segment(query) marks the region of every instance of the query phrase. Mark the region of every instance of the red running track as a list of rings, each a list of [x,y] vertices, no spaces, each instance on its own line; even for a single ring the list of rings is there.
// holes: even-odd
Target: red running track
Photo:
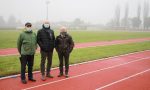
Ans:
[[[135,39],[121,40],[108,41],[96,42],[81,43],[76,44],[75,47],[76,48],[85,48],[89,47],[104,46],[111,45],[122,44],[133,43],[137,42],[150,41],[150,38],[138,38],[140,39]],[[5,56],[14,55],[18,55],[18,52],[16,48],[10,48],[6,49],[0,49],[0,56]],[[38,50],[39,52],[39,49]]]
[[[52,79],[48,79],[45,81],[43,81],[39,78],[41,77],[40,73],[35,73],[34,76],[36,78],[37,82],[29,82],[25,85],[20,82],[20,77],[13,78],[9,78],[0,80],[0,90],[18,90],[22,89],[27,90],[33,89],[34,90],[96,90],[94,89],[102,90],[100,89],[109,90],[149,90],[150,88],[150,82],[149,84],[150,76],[149,78],[150,72],[150,51],[145,51],[141,52],[130,54],[114,57],[103,60],[103,59],[87,62],[80,64],[72,65],[70,68],[70,77],[66,79],[65,77],[60,77],[62,78],[57,77],[59,71],[58,69],[54,69],[51,73],[56,77]]]

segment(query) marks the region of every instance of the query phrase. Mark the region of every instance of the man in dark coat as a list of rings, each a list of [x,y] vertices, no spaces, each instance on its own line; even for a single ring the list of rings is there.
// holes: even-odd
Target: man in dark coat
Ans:
[[[64,75],[63,72],[63,63],[65,60],[65,77],[70,77],[68,76],[69,66],[69,57],[71,52],[72,52],[74,45],[74,43],[71,36],[67,33],[67,31],[66,27],[62,27],[60,30],[60,35],[58,36],[57,37],[55,41],[56,48],[57,54],[58,52],[59,61],[60,65],[59,63],[59,68],[60,72],[58,76],[59,77],[60,77]]]
[[[46,77],[53,78],[53,77],[50,73],[52,62],[53,51],[55,46],[55,39],[54,32],[50,27],[50,23],[47,21],[46,20],[43,24],[43,28],[38,31],[37,34],[37,41],[40,47],[41,57],[41,62],[40,67],[41,65],[41,70],[42,78],[40,79],[45,80],[46,80],[45,75],[45,64],[47,58],[47,64],[46,73]]]

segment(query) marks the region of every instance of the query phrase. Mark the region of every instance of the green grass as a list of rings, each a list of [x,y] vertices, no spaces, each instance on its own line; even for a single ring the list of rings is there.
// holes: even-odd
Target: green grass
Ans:
[[[124,54],[138,51],[146,50],[150,49],[150,42],[143,42],[139,43],[135,43],[122,45],[115,45],[109,46],[97,47],[87,48],[79,49],[75,49],[71,55],[70,60],[70,62],[71,64],[78,63],[91,60],[97,59],[104,58],[108,57],[113,56]],[[10,75],[19,73],[20,71],[20,63],[18,57],[19,56],[9,56],[7,57],[0,57],[0,76]],[[35,57],[34,71],[35,70],[39,70],[40,66],[40,54],[36,54]],[[54,67],[58,66],[58,58],[56,52],[54,52],[53,63],[52,67],[53,66]]]
[[[118,40],[122,40],[134,38],[139,38],[150,37],[150,33],[144,32],[137,32],[121,31],[115,31],[117,32],[113,31],[73,31],[69,32],[73,37],[75,41],[75,42],[79,43],[83,42],[87,42],[102,41],[107,41]]]
[[[90,42],[99,41],[103,41],[118,40],[124,39],[137,38],[150,37],[150,33],[144,32],[136,32],[120,31],[115,32],[113,31],[89,31],[73,30],[74,31],[69,31],[69,32],[73,37],[74,41],[77,43]],[[0,49],[5,48],[15,48],[16,46],[17,39],[21,30],[20,31],[18,30],[0,30]],[[55,34],[58,35],[58,31],[56,29]]]

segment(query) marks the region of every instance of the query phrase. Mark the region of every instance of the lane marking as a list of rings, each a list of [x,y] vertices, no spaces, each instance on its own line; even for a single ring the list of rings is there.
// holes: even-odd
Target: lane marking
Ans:
[[[98,88],[94,90],[101,90],[105,88],[109,87],[113,85],[124,81],[137,76],[150,71],[150,68],[146,70],[135,74],[130,76],[116,81],[112,83],[106,85]]]
[[[78,64],[73,64],[69,65],[70,67],[79,65],[86,64],[94,62],[108,60],[109,59],[118,58],[124,56],[136,54],[150,51],[150,50],[145,50],[143,51],[135,52],[121,55],[111,57],[99,59],[89,61],[85,62],[77,63]],[[15,75],[12,75],[4,77],[1,77],[0,80],[7,79],[11,78],[18,77],[21,75],[19,74]],[[35,73],[40,73],[40,71],[35,71],[32,73],[37,74]],[[57,66],[56,68],[52,68],[52,70],[55,70],[59,68]],[[27,73],[26,72],[26,74],[27,74]]]
[[[101,69],[97,69],[97,70],[85,73],[79,75],[73,76],[72,77],[59,80],[57,80],[55,81],[42,84],[31,87],[23,89],[21,90],[29,90],[35,88],[41,87],[42,86],[49,85],[55,83],[56,83],[67,80],[76,78],[87,75],[92,74],[97,72],[106,70],[115,68],[125,65],[136,62],[145,60],[150,59],[150,57],[145,57],[147,58],[143,58],[132,61],[120,64],[109,67]]]

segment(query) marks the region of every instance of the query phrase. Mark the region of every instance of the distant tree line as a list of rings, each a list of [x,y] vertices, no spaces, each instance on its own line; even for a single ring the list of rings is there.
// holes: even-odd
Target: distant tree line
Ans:
[[[122,28],[126,29],[130,28],[141,29],[149,29],[150,27],[150,23],[149,8],[149,3],[148,1],[144,1],[143,7],[142,9],[141,4],[138,4],[137,7],[137,14],[136,16],[131,18],[130,16],[129,18],[129,5],[130,4],[126,3],[124,12],[125,12],[123,17],[121,20],[121,14],[120,16],[121,10],[121,9],[120,5],[118,5],[116,6],[114,18],[106,25],[117,28]],[[142,11],[143,9],[143,13]]]
[[[14,17],[16,16],[11,15],[6,22],[3,17],[4,16],[0,16],[0,28],[15,28],[19,26],[23,26],[22,25],[21,21],[18,20],[17,22],[17,19]]]
[[[79,18],[74,19],[73,21],[69,22],[64,21],[62,22],[63,21],[57,22],[53,22],[52,26],[56,28],[59,27],[61,26],[59,25],[63,25],[67,26],[72,29],[86,29],[87,27],[87,23],[86,23],[82,20]],[[0,16],[0,29],[7,28],[7,29],[10,28],[23,28],[24,24],[22,24],[22,22],[16,19],[15,16],[11,15],[6,22],[3,17],[4,16]],[[34,22],[33,25],[34,28],[41,28],[42,26],[42,21],[36,21],[38,22]]]

